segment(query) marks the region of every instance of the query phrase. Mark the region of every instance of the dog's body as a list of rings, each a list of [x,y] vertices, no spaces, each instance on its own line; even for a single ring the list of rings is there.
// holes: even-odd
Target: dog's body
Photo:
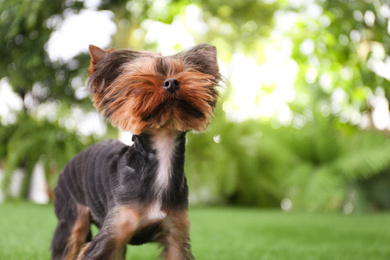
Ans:
[[[127,244],[137,245],[149,242],[159,242],[163,247],[162,258],[168,260],[184,260],[193,259],[189,242],[188,189],[186,178],[184,174],[184,160],[186,132],[194,129],[200,131],[206,129],[216,103],[217,92],[215,88],[220,78],[215,56],[215,48],[207,45],[200,45],[187,52],[166,58],[153,53],[145,52],[102,50],[94,46],[89,47],[92,59],[90,70],[89,86],[94,96],[95,105],[115,125],[133,132],[133,146],[127,146],[115,140],[104,141],[85,150],[73,158],[62,171],[55,192],[55,211],[59,221],[52,243],[52,259],[124,259]],[[99,227],[99,232],[93,240],[90,230],[91,222]]]

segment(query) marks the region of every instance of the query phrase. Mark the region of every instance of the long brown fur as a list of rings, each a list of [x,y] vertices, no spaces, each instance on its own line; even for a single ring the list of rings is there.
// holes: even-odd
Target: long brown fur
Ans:
[[[88,207],[77,204],[77,207],[78,217],[75,222],[71,231],[71,235],[68,242],[67,247],[68,254],[65,259],[66,260],[72,260],[76,258],[83,245],[84,244],[90,230],[89,225],[90,227],[90,213]]]
[[[93,100],[95,107],[110,119],[111,123],[125,131],[129,131],[138,135],[148,129],[158,129],[163,128],[182,131],[194,130],[203,131],[207,128],[213,113],[216,98],[218,94],[214,86],[219,82],[219,77],[200,72],[194,63],[183,55],[165,57],[149,52],[140,52],[133,55],[139,57],[133,62],[124,62],[121,68],[121,73],[111,82],[92,82],[90,87],[93,93]],[[173,95],[165,91],[161,86],[166,78],[176,78],[180,83],[180,90]],[[191,109],[193,113],[188,116],[188,111],[184,111],[182,104],[191,104]],[[90,70],[91,74],[97,70],[93,65],[96,61],[92,59]],[[160,67],[170,68],[165,71],[158,71]],[[113,50],[108,50],[105,55],[109,55]]]

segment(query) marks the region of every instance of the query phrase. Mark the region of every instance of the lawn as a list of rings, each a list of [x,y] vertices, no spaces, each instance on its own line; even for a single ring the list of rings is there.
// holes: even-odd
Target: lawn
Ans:
[[[229,208],[192,208],[190,212],[192,223],[192,230],[191,235],[193,252],[198,260],[252,260],[269,259],[276,260],[283,259],[312,260],[316,259],[333,260],[390,260],[390,213],[383,213],[356,215],[347,216],[340,214],[290,212],[288,213],[276,210]],[[0,259],[15,260],[41,260],[50,258],[49,246],[56,222],[53,212],[52,205],[40,206],[27,203],[8,203],[0,204]],[[128,247],[128,259],[137,260],[148,260],[157,259],[159,252],[156,245],[146,245],[135,247]]]

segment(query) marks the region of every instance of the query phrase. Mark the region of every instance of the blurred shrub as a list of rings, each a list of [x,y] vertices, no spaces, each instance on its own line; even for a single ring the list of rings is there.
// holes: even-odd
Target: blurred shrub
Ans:
[[[196,203],[223,203],[250,206],[279,207],[282,200],[286,198],[290,200],[294,209],[317,210],[321,209],[330,210],[341,209],[348,199],[348,188],[351,183],[358,183],[374,187],[363,180],[371,178],[387,168],[390,163],[390,140],[383,133],[376,131],[358,131],[353,127],[341,124],[336,128],[328,126],[337,124],[337,119],[331,116],[325,117],[320,114],[313,116],[314,120],[299,129],[290,126],[274,129],[268,121],[258,121],[228,122],[220,106],[211,127],[206,133],[200,134],[193,133],[188,136],[187,163],[186,168],[193,194],[192,201]],[[382,201],[386,198],[377,194],[376,201]]]
[[[89,137],[81,136],[64,128],[59,126],[57,122],[50,122],[46,120],[36,120],[22,113],[18,117],[17,124],[12,124],[0,127],[0,144],[0,157],[5,161],[4,176],[1,183],[1,188],[8,194],[13,171],[18,167],[23,167],[26,171],[19,197],[24,197],[28,191],[33,170],[37,162],[41,162],[45,169],[46,178],[50,188],[54,187],[59,173],[65,164],[77,153],[95,141],[93,137]]]

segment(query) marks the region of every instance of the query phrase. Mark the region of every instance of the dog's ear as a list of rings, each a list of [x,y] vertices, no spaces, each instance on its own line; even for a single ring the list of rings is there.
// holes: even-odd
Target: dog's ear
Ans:
[[[100,61],[107,55],[108,51],[105,50],[98,47],[94,45],[89,45],[89,51],[91,58],[92,63],[96,64],[97,63]]]
[[[200,44],[182,53],[181,53],[184,63],[194,67],[197,70],[203,73],[207,74],[212,75],[218,78],[220,77],[218,64],[217,61],[217,52],[215,47],[207,44]]]
[[[89,45],[89,52],[91,57],[91,61],[89,69],[89,73],[92,74],[95,72],[95,65],[97,64],[105,58],[109,53],[114,51],[113,47],[108,50],[105,50],[98,47],[94,45]]]
[[[123,71],[123,65],[135,61],[136,59],[145,55],[144,52],[133,51],[129,50],[115,50],[112,48],[108,50],[104,50],[96,46],[90,45],[89,50],[91,57],[91,62],[89,70],[88,86],[92,94],[93,93],[102,93],[106,88],[112,84],[115,80]]]

